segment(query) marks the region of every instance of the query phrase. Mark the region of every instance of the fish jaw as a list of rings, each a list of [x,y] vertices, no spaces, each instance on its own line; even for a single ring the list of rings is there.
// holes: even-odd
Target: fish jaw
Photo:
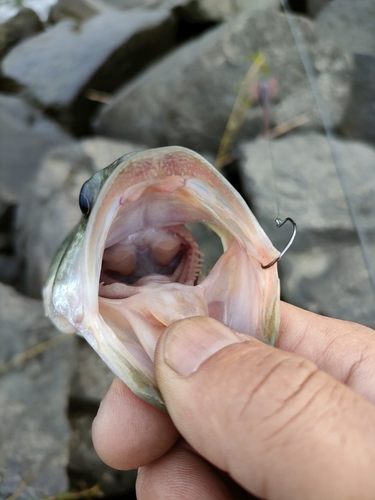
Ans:
[[[205,299],[209,307],[209,315],[241,333],[249,334],[270,345],[275,345],[279,329],[280,315],[279,309],[280,297],[280,289],[279,280],[275,268],[263,269],[260,273],[257,263],[249,258],[244,247],[234,242],[218,261],[207,277],[198,286],[202,288]]]
[[[42,292],[45,312],[59,330],[65,333],[73,333],[77,332],[77,325],[81,322],[82,316],[82,286],[80,264],[82,242],[84,237],[86,226],[86,221],[82,220],[69,234],[65,239],[54,258],[50,267],[46,281]]]
[[[243,200],[224,178],[204,159],[192,151],[178,147],[169,147],[127,155],[96,175],[94,188],[98,190],[89,219],[84,219],[57,256],[44,290],[46,311],[58,328],[67,332],[78,331],[92,346],[117,376],[125,382],[134,393],[160,409],[165,410],[165,406],[157,387],[153,367],[155,347],[161,333],[174,321],[193,316],[210,316],[243,333],[252,335],[272,345],[276,342],[279,323],[279,283],[276,264],[267,270],[261,268],[279,255]],[[208,225],[220,236],[224,252],[208,276],[199,282],[198,277],[200,257],[184,225],[193,222],[202,222]],[[144,254],[158,261],[157,272],[140,278],[127,275]],[[168,266],[168,255],[161,259],[155,248],[154,241],[160,241],[161,248],[171,248],[171,257],[176,250],[176,265]],[[122,264],[124,271],[125,276],[120,275]]]

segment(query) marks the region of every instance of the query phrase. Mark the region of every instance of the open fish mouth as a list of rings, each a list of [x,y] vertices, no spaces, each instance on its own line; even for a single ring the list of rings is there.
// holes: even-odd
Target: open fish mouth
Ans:
[[[77,331],[86,338],[114,372],[138,395],[158,408],[165,409],[163,401],[157,388],[153,366],[155,348],[160,334],[173,322],[190,316],[210,316],[239,331],[271,344],[275,344],[279,322],[279,283],[276,266],[266,269],[261,268],[279,255],[240,196],[210,164],[196,153],[181,147],[170,147],[140,152],[124,156],[86,182],[81,190],[80,205],[84,215],[81,222],[64,243],[53,263],[44,291],[45,309],[58,328],[68,332]],[[221,238],[223,253],[206,277],[201,271],[203,256],[190,228],[192,223],[204,223]]]
[[[141,286],[147,283],[156,282],[177,282],[192,285],[196,285],[198,281],[202,260],[198,246],[191,232],[182,225],[178,225],[142,230],[123,238],[105,249],[103,256],[100,282],[102,286],[99,295],[105,296],[107,285],[114,283],[121,283],[126,285]],[[110,235],[107,241],[111,240]]]

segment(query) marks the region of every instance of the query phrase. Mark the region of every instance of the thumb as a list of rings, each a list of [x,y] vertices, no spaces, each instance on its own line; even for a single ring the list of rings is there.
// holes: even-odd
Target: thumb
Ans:
[[[196,317],[177,322],[167,329],[158,345],[155,362],[157,380],[173,422],[184,437],[198,453],[220,469],[228,472],[235,481],[252,493],[263,498],[292,499],[296,498],[313,499],[375,499],[375,477],[374,473],[375,455],[375,408],[352,390],[318,369],[313,363],[297,355],[268,346],[251,337],[236,332],[213,319]]]

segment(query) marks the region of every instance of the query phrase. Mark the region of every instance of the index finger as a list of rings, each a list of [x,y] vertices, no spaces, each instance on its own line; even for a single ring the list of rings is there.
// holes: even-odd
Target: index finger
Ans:
[[[312,361],[322,370],[328,373],[338,380],[344,383],[370,401],[375,404],[375,386],[374,382],[375,376],[375,331],[365,326],[350,322],[321,316],[301,309],[286,303],[281,303],[281,317],[280,332],[277,347],[300,355]]]
[[[92,432],[93,443],[97,453],[104,462],[115,469],[126,470],[134,469],[156,460],[167,452],[175,443],[179,437],[179,434],[167,413],[160,411],[139,398],[119,379],[115,378],[100,406],[96,417],[93,423]]]

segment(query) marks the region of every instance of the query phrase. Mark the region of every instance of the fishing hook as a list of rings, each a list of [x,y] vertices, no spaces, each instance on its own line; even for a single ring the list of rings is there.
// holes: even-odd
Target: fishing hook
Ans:
[[[277,217],[275,220],[277,227],[279,228],[285,224],[286,222],[290,222],[293,226],[293,230],[292,234],[288,243],[278,257],[268,264],[266,265],[261,265],[262,269],[267,269],[271,267],[282,258],[283,255],[285,254],[292,244],[295,238],[297,231],[297,226],[295,222],[290,218],[288,217],[284,219]]]

